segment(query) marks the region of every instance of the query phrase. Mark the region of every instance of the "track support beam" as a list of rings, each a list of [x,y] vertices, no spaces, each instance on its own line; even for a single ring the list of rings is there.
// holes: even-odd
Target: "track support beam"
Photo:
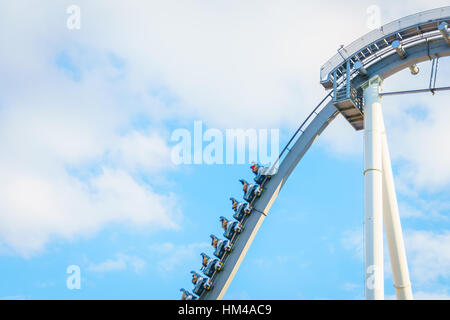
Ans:
[[[369,80],[363,88],[364,90],[365,110],[364,125],[364,159],[365,213],[365,289],[366,299],[373,300],[380,300],[384,299],[383,245],[383,214],[382,197],[383,193],[382,186],[382,159],[381,155],[382,149],[382,118],[380,90],[382,81],[380,77],[376,76]]]
[[[413,297],[411,286],[403,237],[395,188],[386,133],[383,120],[382,118],[382,157],[383,179],[383,213],[384,223],[388,245],[396,295],[398,300],[411,300]]]
[[[383,227],[383,219],[386,232],[394,283],[397,299],[402,300],[413,299],[401,226],[392,170],[381,104],[381,89],[382,81],[379,76],[375,76],[363,85],[365,105],[364,131],[364,166],[365,200],[365,286],[366,299],[377,300],[384,299]]]

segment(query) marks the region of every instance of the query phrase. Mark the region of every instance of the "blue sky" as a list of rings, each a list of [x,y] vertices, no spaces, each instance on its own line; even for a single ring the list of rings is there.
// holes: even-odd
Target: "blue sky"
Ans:
[[[368,6],[379,5],[381,24],[423,10],[446,5],[445,1],[411,1],[407,8],[382,2],[348,1],[348,6],[338,6],[330,0],[307,5],[297,1],[260,1],[202,2],[152,1],[126,5],[122,2],[76,2],[81,9],[81,29],[69,31],[66,26],[68,2],[41,1],[37,8],[25,1],[3,4],[0,14],[0,69],[3,75],[0,83],[0,299],[179,299],[181,288],[192,289],[189,272],[200,268],[200,252],[211,252],[209,234],[221,235],[218,216],[232,216],[229,197],[241,197],[240,178],[252,179],[248,164],[214,165],[175,165],[171,160],[171,134],[182,127],[192,132],[194,121],[202,120],[205,130],[236,128],[279,129],[281,147],[325,93],[319,82],[319,68],[342,43],[346,44],[367,32]],[[363,177],[362,132],[356,132],[339,116],[304,157],[278,197],[224,298],[229,299],[360,299],[364,298],[363,249]],[[446,120],[450,116],[447,93],[385,98],[383,104],[414,295],[418,298],[450,298],[450,165],[450,151],[443,146],[450,133]],[[428,87],[430,64],[420,64],[421,74],[414,78],[406,70],[385,81],[384,91]],[[77,264],[81,271],[81,290],[68,290],[66,268]],[[387,298],[395,297],[387,251],[385,247],[385,290]],[[437,85],[449,86],[450,62],[441,58]],[[329,30],[326,25],[310,30],[319,18],[330,23],[336,35],[324,43]],[[326,5],[331,13],[317,13]],[[350,5],[359,16],[347,12]]]

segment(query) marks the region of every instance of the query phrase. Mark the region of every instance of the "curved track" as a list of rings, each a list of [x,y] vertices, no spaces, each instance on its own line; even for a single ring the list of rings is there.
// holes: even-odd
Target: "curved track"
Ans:
[[[244,222],[244,228],[241,234],[233,239],[233,250],[223,258],[224,265],[222,270],[213,274],[211,278],[213,285],[209,291],[205,291],[199,298],[204,299],[222,299],[245,256],[256,234],[283,186],[290,175],[304,155],[317,138],[334,118],[340,113],[358,130],[363,127],[354,125],[351,120],[356,116],[346,114],[340,109],[337,97],[341,90],[350,92],[350,87],[358,89],[373,76],[377,75],[384,79],[396,73],[417,63],[450,55],[450,41],[445,35],[440,26],[446,23],[450,25],[450,6],[419,13],[397,20],[369,33],[341,50],[321,68],[321,83],[327,89],[333,89],[311,113],[295,133],[281,153],[278,160],[279,164],[278,172],[268,180],[263,182],[264,190],[260,198],[253,201],[252,205],[254,209]],[[406,58],[398,55],[392,45],[394,40],[400,40],[407,53]],[[357,120],[360,124],[363,117],[363,102],[359,108],[361,113]]]
[[[291,173],[306,152],[320,134],[336,116],[338,112],[330,100],[318,113],[310,114],[311,122],[304,127],[303,132],[293,146],[285,149],[285,156],[279,166],[277,174],[264,183],[264,193],[253,204],[253,210],[245,222],[244,229],[235,242],[232,250],[226,257],[223,269],[212,277],[213,287],[199,298],[204,299],[221,299],[225,293],[240,265],[258,230],[268,213],[278,194]]]

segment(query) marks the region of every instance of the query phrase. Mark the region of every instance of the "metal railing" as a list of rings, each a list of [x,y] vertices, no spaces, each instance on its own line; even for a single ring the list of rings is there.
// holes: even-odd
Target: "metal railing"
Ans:
[[[350,59],[363,61],[365,66],[373,59],[379,58],[390,50],[390,42],[396,39],[402,40],[405,45],[405,41],[412,42],[421,40],[427,37],[440,35],[436,33],[438,24],[442,21],[450,22],[450,6],[447,6],[422,12],[402,18],[387,24],[378,29],[372,31],[343,48],[322,66],[320,72],[320,77],[321,83],[326,83],[330,78],[334,71],[338,71],[339,79],[345,71],[345,67],[341,70],[343,64]]]
[[[299,133],[303,133],[305,128],[306,124],[314,119],[323,107],[324,106],[324,102],[329,98],[330,98],[334,91],[330,91],[313,110],[298,128],[287,143],[280,153],[277,160],[276,161],[273,165],[274,167],[279,162],[286,151],[286,150],[290,151],[289,147],[295,139]]]

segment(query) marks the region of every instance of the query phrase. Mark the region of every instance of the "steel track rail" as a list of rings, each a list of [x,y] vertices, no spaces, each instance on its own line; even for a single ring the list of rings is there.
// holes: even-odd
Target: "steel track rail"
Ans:
[[[213,285],[209,291],[205,291],[199,298],[207,300],[222,299],[241,264],[254,238],[280,191],[295,168],[317,138],[334,118],[339,113],[335,107],[332,99],[325,103],[331,97],[334,91],[330,91],[296,131],[281,152],[275,165],[279,166],[276,174],[261,184],[264,190],[261,196],[251,203],[254,209],[250,215],[243,220],[244,229],[237,237],[232,238],[233,246],[232,251],[223,257],[224,265],[220,272],[216,272],[211,278]],[[425,40],[419,32],[418,39],[411,37],[408,42],[408,58],[402,60],[394,54],[390,54],[391,49],[387,48],[366,60],[367,69],[369,76],[377,74],[384,79],[406,68],[411,64],[430,60],[434,57],[450,56],[450,46],[447,45],[442,37],[437,37],[433,34],[435,22],[445,21],[450,7],[440,8],[440,13],[436,10],[431,13],[436,14],[441,14],[436,21],[429,20],[423,23],[434,26],[427,35]],[[357,73],[352,75],[352,84],[358,86],[367,81],[367,77]],[[391,95],[395,93],[386,93],[383,95]],[[403,30],[399,25],[399,31]],[[422,19],[419,12],[418,17]],[[394,94],[401,94],[401,91]]]
[[[336,116],[339,113],[330,100],[321,110],[322,103],[315,109],[294,135],[293,138],[302,132],[290,150],[286,147],[280,155],[284,157],[279,166],[277,173],[264,183],[262,196],[253,202],[254,211],[247,217],[243,230],[236,239],[233,245],[233,250],[225,256],[223,269],[219,272],[215,273],[211,278],[213,285],[212,289],[206,292],[199,298],[208,300],[217,299],[222,299],[226,291],[240,266],[256,234],[283,186],[294,169],[315,140]],[[311,122],[307,126],[305,123],[312,118]],[[292,138],[287,145],[288,146],[293,142]]]

